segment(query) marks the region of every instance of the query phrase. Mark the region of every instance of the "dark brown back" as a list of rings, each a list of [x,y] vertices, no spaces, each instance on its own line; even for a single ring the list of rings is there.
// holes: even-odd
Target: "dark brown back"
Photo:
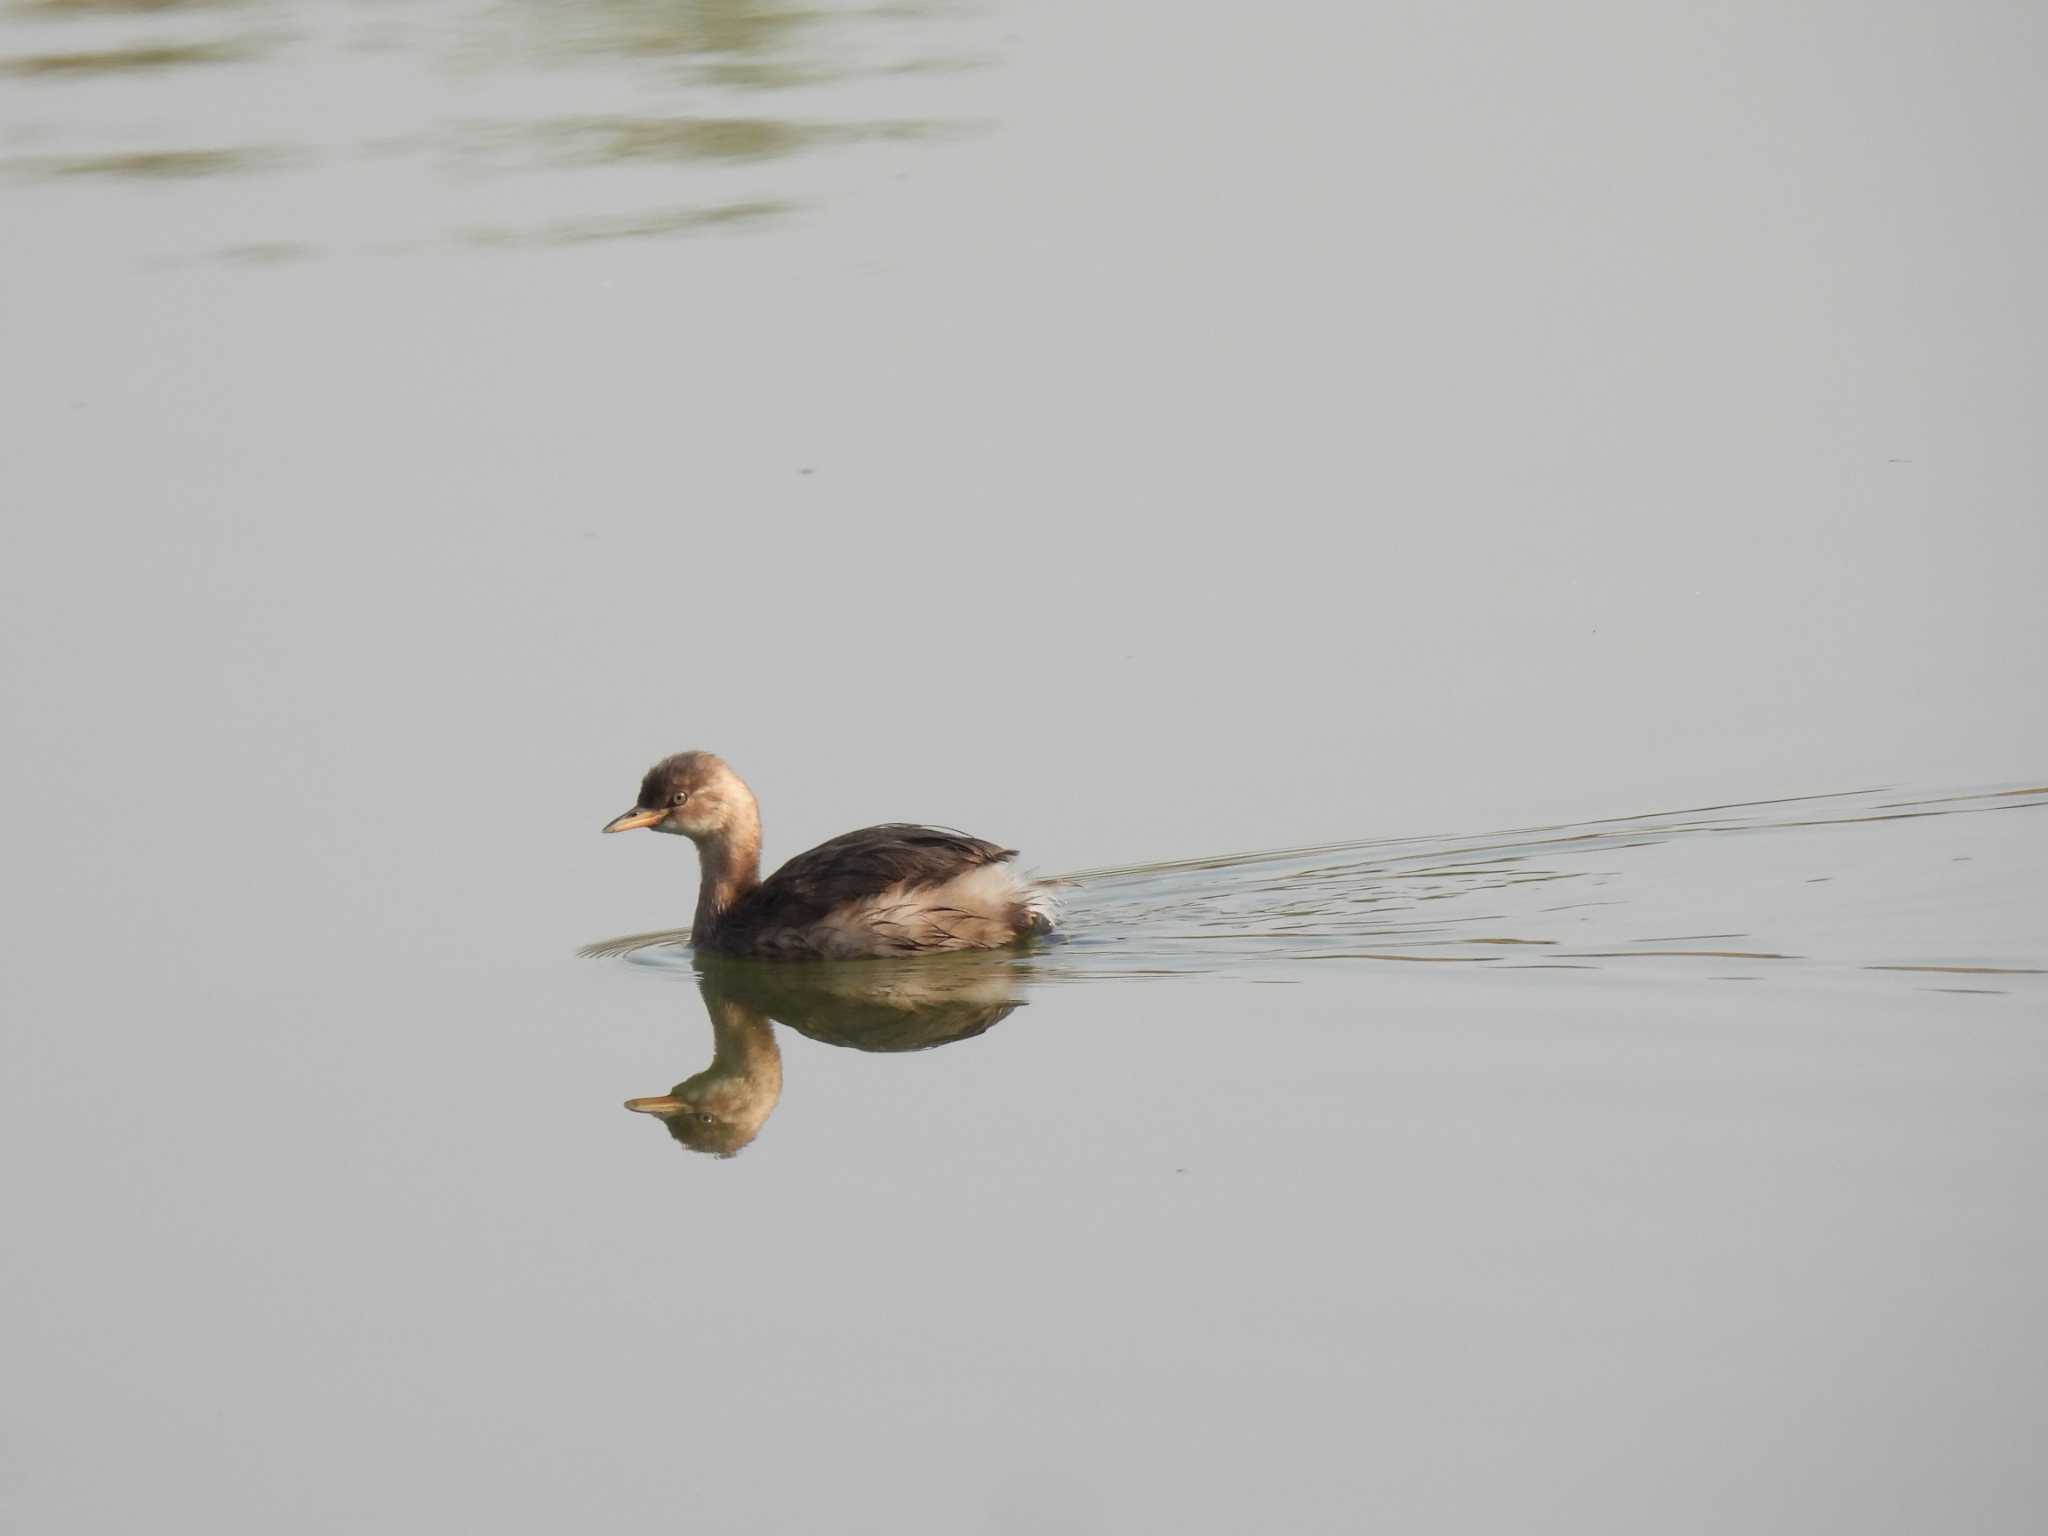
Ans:
[[[953,830],[909,824],[882,824],[842,834],[790,860],[722,917],[711,943],[717,948],[743,952],[757,934],[770,929],[807,927],[841,907],[898,886],[913,889],[942,884],[983,865],[1003,862],[1015,857],[1016,851]]]

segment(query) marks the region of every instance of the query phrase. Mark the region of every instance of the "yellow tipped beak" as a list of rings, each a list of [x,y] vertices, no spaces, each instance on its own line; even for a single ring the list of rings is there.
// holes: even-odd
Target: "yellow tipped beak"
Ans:
[[[687,1107],[672,1093],[658,1096],[637,1098],[626,1100],[623,1106],[630,1111],[668,1117],[683,1113]]]
[[[602,831],[607,834],[651,826],[660,821],[668,813],[663,809],[645,809],[637,807],[616,817],[603,827]]]

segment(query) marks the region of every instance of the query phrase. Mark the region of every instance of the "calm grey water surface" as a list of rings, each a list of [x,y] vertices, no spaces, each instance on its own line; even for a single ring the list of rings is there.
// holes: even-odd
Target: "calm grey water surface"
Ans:
[[[1189,7],[235,3],[23,0],[0,14],[0,752],[8,1196],[0,1513],[34,1532],[560,1530],[651,1519],[719,1531],[2034,1530],[2044,1496],[2048,960],[2044,560],[2044,18],[2032,7]],[[691,745],[726,753],[762,794],[772,859],[882,818],[961,824],[1073,877],[1065,941],[1013,957],[775,982],[698,972],[667,931],[690,909],[687,850],[595,833],[654,756]],[[738,1157],[694,1157],[621,1105],[724,1062]]]

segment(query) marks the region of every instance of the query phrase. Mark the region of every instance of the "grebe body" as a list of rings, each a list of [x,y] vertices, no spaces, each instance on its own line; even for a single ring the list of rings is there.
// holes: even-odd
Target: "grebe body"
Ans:
[[[689,837],[699,849],[701,879],[691,944],[725,955],[782,959],[849,959],[1003,947],[1053,927],[1056,911],[1049,887],[1026,879],[1014,867],[1015,851],[959,832],[912,824],[878,825],[843,834],[793,858],[764,881],[759,872],[761,821],[753,793],[724,761],[708,752],[690,751],[664,759],[645,775],[635,807],[607,824],[606,833],[643,828]]]

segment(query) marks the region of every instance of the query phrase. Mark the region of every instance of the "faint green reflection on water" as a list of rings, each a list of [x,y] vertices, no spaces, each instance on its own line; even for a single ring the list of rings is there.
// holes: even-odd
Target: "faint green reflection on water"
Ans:
[[[959,70],[981,67],[985,61],[974,56],[873,58],[873,49],[886,37],[900,33],[908,47],[921,47],[920,29],[946,9],[938,6],[884,5],[849,9],[730,0],[588,0],[544,6],[522,15],[533,50],[546,57],[564,59],[596,55],[688,63],[705,83],[747,90],[788,90],[872,74]],[[850,46],[847,28],[861,29],[864,46]]]
[[[566,246],[602,241],[656,237],[750,226],[791,213],[796,205],[784,202],[756,201],[706,207],[665,210],[603,218],[564,221],[546,226],[519,228],[481,228],[469,231],[466,238],[474,245],[507,248]]]
[[[977,55],[937,55],[859,67],[733,57],[716,57],[705,62],[704,71],[708,83],[747,90],[789,90],[867,76],[934,75],[960,73],[989,68],[991,60]]]
[[[836,14],[808,6],[767,3],[756,0],[571,0],[539,9],[535,24],[541,38],[555,50],[648,55],[743,54],[763,63],[786,46],[797,32]]]
[[[104,50],[29,55],[0,59],[0,73],[21,76],[77,76],[145,72],[188,66],[242,62],[261,56],[258,45],[237,40],[186,43],[144,44]]]
[[[15,0],[7,9],[26,17],[48,17],[152,13],[176,10],[180,11],[221,9],[243,4],[247,0]]]
[[[549,189],[525,203],[531,227],[480,226],[461,214],[462,191],[450,195],[447,237],[467,245],[534,250],[762,227],[798,208],[782,188],[767,182],[692,198],[684,169],[764,165],[836,146],[923,142],[981,131],[983,123],[896,115],[863,122],[838,99],[812,116],[742,110],[741,92],[772,86],[793,104],[802,87],[857,78],[908,77],[976,67],[979,38],[939,27],[973,14],[952,6],[891,5],[847,8],[753,0],[552,0],[461,9],[350,8],[340,51],[324,44],[330,30],[253,31],[247,19],[299,16],[299,8],[258,11],[231,0],[0,0],[0,16],[20,25],[12,57],[0,52],[0,76],[47,82],[18,102],[56,103],[64,80],[132,80],[133,89],[97,93],[111,108],[54,127],[11,102],[0,135],[44,152],[0,161],[0,175],[23,181],[93,180],[166,183],[277,170],[328,156],[262,146],[219,145],[220,125],[201,125],[218,104],[233,122],[265,121],[275,141],[322,140],[332,125],[295,115],[298,100],[383,99],[394,51],[419,55],[437,73],[487,77],[496,116],[465,121],[413,104],[420,117],[380,116],[362,143],[366,159],[429,161],[458,176],[471,167],[516,174],[580,167],[638,167],[589,181],[594,191]],[[247,263],[306,253],[305,228],[225,227],[214,257]],[[51,25],[70,16],[114,28],[125,15],[127,27],[86,46],[52,42]],[[233,19],[195,37],[178,13],[232,9]],[[216,102],[211,78],[185,85],[191,70],[227,64]],[[139,109],[151,129],[138,147],[132,124]],[[914,101],[914,85],[888,95],[898,109]],[[363,230],[366,244],[393,249],[377,230]],[[521,101],[548,101],[547,113],[522,110]]]
[[[280,170],[302,161],[301,154],[276,147],[231,147],[223,148],[146,151],[92,155],[18,157],[0,163],[0,171],[33,178],[100,177],[151,180],[174,180]]]
[[[805,122],[790,119],[681,117],[673,118],[563,118],[536,125],[535,131],[579,158],[597,161],[669,160],[756,160],[783,156],[826,144],[929,139],[964,132],[968,125],[918,121],[889,121],[869,123]]]
[[[248,265],[282,265],[311,258],[319,254],[313,246],[294,242],[250,242],[221,249],[214,254],[221,260]]]

